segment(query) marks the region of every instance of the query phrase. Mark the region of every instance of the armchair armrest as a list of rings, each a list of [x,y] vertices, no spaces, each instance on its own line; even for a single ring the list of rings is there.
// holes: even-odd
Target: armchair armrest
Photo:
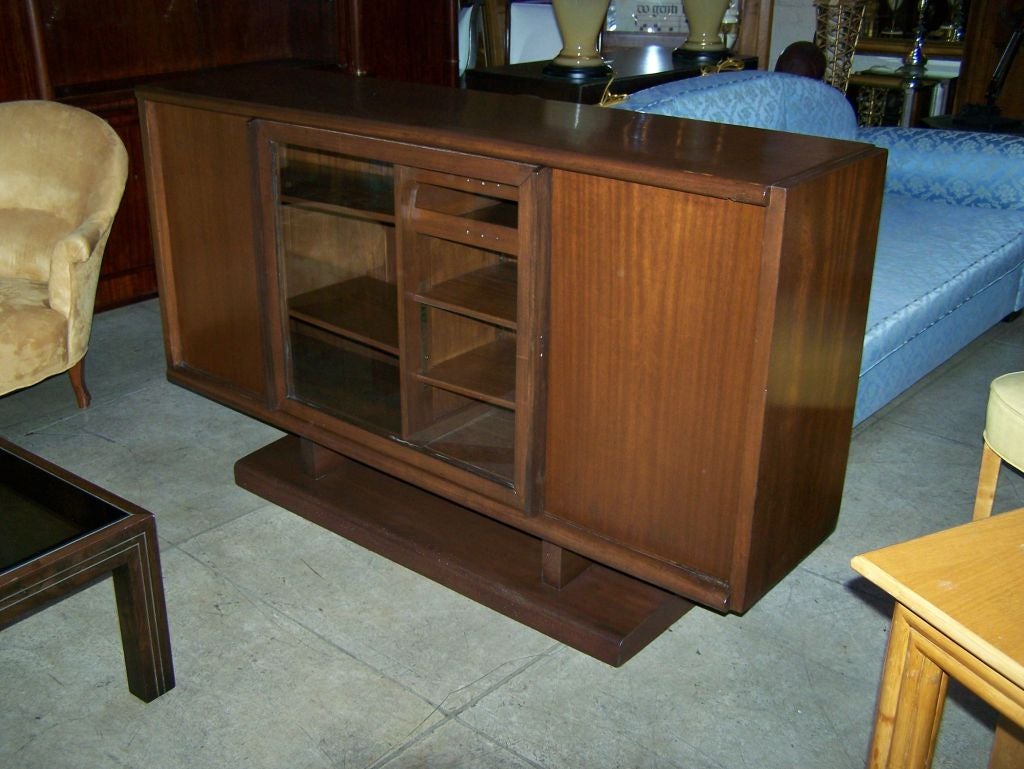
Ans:
[[[103,252],[109,235],[111,224],[110,220],[89,219],[59,241],[53,248],[48,288],[50,307],[68,317],[68,334],[69,360],[74,361],[83,355],[87,347]]]
[[[957,205],[1008,210],[1024,210],[1024,137],[976,132],[917,128],[874,127],[858,129],[856,138],[889,150],[885,191]]]

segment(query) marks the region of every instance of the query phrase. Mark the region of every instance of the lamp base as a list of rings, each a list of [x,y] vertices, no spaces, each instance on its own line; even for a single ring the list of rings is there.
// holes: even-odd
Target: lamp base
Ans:
[[[693,50],[680,47],[673,50],[673,59],[704,64],[716,64],[730,57],[733,53],[727,48],[712,50],[705,49],[699,50]]]
[[[606,63],[585,66],[569,65],[564,65],[551,61],[543,67],[542,72],[543,76],[570,80],[576,82],[597,79],[607,79],[613,72],[612,67]]]

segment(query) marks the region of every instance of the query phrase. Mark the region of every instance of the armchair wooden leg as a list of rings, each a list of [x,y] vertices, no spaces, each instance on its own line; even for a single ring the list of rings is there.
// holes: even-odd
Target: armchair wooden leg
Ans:
[[[74,391],[78,407],[83,408],[88,407],[91,401],[91,396],[86,386],[84,370],[85,362],[84,355],[68,372],[72,387]]]
[[[1002,460],[1000,456],[989,447],[988,443],[984,442],[975,504],[972,519],[976,520],[987,517],[991,514],[999,472]]]

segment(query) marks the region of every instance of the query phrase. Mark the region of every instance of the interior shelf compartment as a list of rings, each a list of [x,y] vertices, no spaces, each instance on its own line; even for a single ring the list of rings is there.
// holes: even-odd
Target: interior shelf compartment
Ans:
[[[454,357],[432,366],[426,371],[416,375],[417,381],[486,402],[510,410],[515,410],[516,340],[514,335],[504,334],[487,344],[473,348]]]
[[[477,403],[446,418],[424,430],[410,436],[410,442],[417,444],[427,452],[440,457],[482,477],[511,486],[514,474],[514,453],[515,413],[506,409]]]
[[[295,320],[290,323],[291,372],[289,397],[384,435],[397,434],[401,428],[400,371],[398,357],[382,353],[374,349],[326,332],[315,326]]]
[[[281,172],[280,202],[329,213],[352,214],[394,223],[394,179],[391,174],[369,173],[359,169],[349,169],[292,160]]]
[[[417,302],[471,317],[512,330],[516,330],[517,306],[517,268],[515,262],[504,261],[453,277],[412,296]]]
[[[425,184],[418,184],[410,218],[413,229],[418,232],[478,247],[515,255],[519,251],[518,222],[518,205],[516,201]]]
[[[289,300],[289,317],[353,340],[394,356],[398,355],[397,289],[395,285],[369,276],[361,276],[300,294]]]

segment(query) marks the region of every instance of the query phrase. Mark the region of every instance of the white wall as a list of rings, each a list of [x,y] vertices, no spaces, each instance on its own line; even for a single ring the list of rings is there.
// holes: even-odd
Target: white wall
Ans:
[[[766,63],[768,69],[773,69],[778,56],[790,43],[801,40],[813,41],[815,29],[815,14],[812,0],[775,0],[771,38],[771,46],[770,61]]]

